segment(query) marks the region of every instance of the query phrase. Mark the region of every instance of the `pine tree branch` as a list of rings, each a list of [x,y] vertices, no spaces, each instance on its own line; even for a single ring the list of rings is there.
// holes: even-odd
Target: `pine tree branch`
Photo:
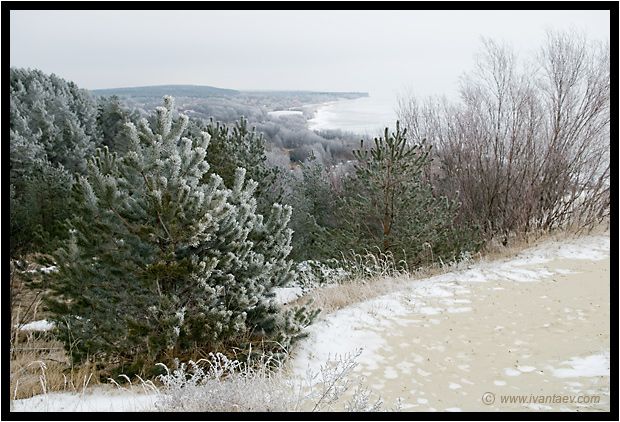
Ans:
[[[103,233],[105,236],[109,238],[116,247],[116,249],[110,248],[102,247],[102,250],[109,252],[114,252],[119,253],[121,252],[121,248],[116,239],[111,234],[107,233]],[[129,256],[129,259],[133,262],[140,268],[143,270],[146,270],[146,268],[143,264],[136,260],[133,256]]]
[[[141,170],[140,172],[145,182],[145,184],[149,190],[149,191],[153,191],[152,190],[151,186],[150,186],[145,174],[144,170]]]
[[[123,219],[117,211],[110,205],[109,204],[109,209],[113,212],[130,231],[134,232],[136,231],[134,227],[133,227]]]
[[[177,242],[171,235],[161,217],[161,215],[158,211],[157,213],[158,219],[163,228],[171,242],[173,246],[173,250]]]

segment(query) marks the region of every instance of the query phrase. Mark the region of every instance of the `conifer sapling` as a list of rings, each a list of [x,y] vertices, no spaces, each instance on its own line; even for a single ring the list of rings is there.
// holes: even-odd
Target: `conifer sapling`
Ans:
[[[173,120],[174,99],[165,96],[163,107],[158,107],[153,126],[143,119],[135,126],[128,122],[126,129],[127,153],[121,157],[103,147],[88,161],[86,177],[78,177],[74,193],[81,210],[71,222],[71,238],[54,254],[59,270],[50,276],[48,285],[52,293],[47,301],[66,346],[76,361],[91,359],[112,362],[156,363],[188,350],[214,347],[220,343],[239,344],[256,333],[274,349],[287,347],[303,334],[302,330],[319,313],[303,307],[285,311],[273,300],[274,289],[289,282],[295,275],[287,258],[290,251],[291,231],[287,226],[291,209],[275,204],[267,219],[256,212],[255,181],[246,179],[243,167],[236,169],[232,186],[227,187],[215,172],[211,172],[206,159],[210,136],[205,132],[191,139],[182,136],[188,119],[182,115]]]

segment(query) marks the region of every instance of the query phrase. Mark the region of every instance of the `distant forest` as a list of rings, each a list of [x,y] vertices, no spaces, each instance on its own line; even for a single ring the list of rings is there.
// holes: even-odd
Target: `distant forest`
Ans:
[[[313,117],[317,107],[326,102],[365,97],[368,93],[346,92],[273,91],[240,91],[207,86],[171,85],[110,89],[89,91],[55,75],[48,75],[38,70],[11,68],[11,257],[34,251],[48,250],[51,246],[50,241],[63,233],[62,222],[73,213],[66,203],[70,195],[73,173],[84,174],[87,160],[100,148],[106,147],[123,155],[128,147],[122,134],[126,123],[138,124],[143,117],[151,122],[165,95],[175,98],[173,114],[176,120],[181,114],[189,117],[188,134],[197,134],[209,127],[212,131],[232,129],[231,137],[244,138],[246,143],[255,142],[264,167],[273,170],[269,190],[276,192],[259,200],[260,211],[266,211],[273,201],[294,205],[297,212],[308,200],[300,197],[302,184],[310,162],[316,171],[331,174],[329,184],[339,187],[341,176],[352,170],[352,149],[359,147],[360,135],[336,130],[312,131],[306,123]],[[308,230],[304,213],[295,212],[290,223],[295,230],[294,241],[300,240]],[[302,243],[295,242],[294,255],[305,255]],[[282,110],[297,111],[290,114],[271,113]],[[222,163],[214,163],[215,167],[222,174]],[[263,177],[256,166],[254,178]],[[237,164],[250,165],[240,158]],[[211,150],[220,147],[212,144]],[[230,151],[218,151],[224,155]]]
[[[365,92],[326,92],[304,91],[289,91],[285,90],[279,91],[256,90],[242,91],[205,86],[193,85],[159,85],[153,86],[101,89],[91,91],[94,95],[101,96],[105,96],[116,95],[120,97],[136,98],[161,97],[165,95],[169,95],[176,97],[210,98],[214,97],[237,98],[265,98],[285,101],[295,98],[304,103],[328,101],[332,101],[342,99],[353,99],[370,96]]]
[[[351,150],[359,144],[359,135],[339,130],[311,131],[307,126],[307,121],[313,118],[316,110],[323,103],[342,100],[350,100],[370,96],[365,92],[325,92],[303,91],[242,91],[205,86],[187,85],[162,85],[153,86],[91,90],[95,96],[117,98],[130,108],[138,111],[142,116],[146,116],[161,104],[162,96],[169,95],[175,98],[177,110],[190,117],[208,121],[212,120],[227,124],[231,124],[243,117],[264,136],[270,162],[274,165],[284,165],[288,160],[292,163],[304,162],[312,154],[320,164],[331,166],[352,159]],[[302,114],[274,115],[269,113],[282,110],[298,111]]]

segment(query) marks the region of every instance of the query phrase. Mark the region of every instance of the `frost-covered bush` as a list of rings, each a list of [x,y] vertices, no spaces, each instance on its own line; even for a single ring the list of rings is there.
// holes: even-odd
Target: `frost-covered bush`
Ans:
[[[76,178],[74,196],[77,207],[70,225],[70,238],[52,256],[59,270],[44,279],[51,293],[46,302],[67,349],[74,361],[93,360],[121,365],[135,364],[135,371],[157,362],[170,362],[172,357],[201,350],[209,351],[218,346],[247,348],[254,341],[279,354],[303,335],[302,329],[311,322],[319,311],[308,311],[305,307],[283,310],[275,300],[275,289],[292,281],[296,277],[289,261],[291,230],[287,227],[292,209],[274,203],[268,216],[258,213],[255,192],[258,183],[246,178],[245,168],[237,168],[232,182],[226,186],[219,175],[211,173],[207,160],[210,136],[205,132],[191,139],[182,136],[189,120],[183,115],[173,121],[174,100],[166,96],[151,125],[144,118],[138,126],[127,124],[126,154],[120,156],[104,148],[88,161],[86,176]]]
[[[409,270],[405,261],[397,262],[391,253],[384,254],[379,252],[374,253],[368,252],[362,254],[351,251],[340,259],[331,259],[323,261],[309,260],[298,263],[295,268],[297,275],[295,285],[301,287],[302,293],[306,294],[319,287],[355,282],[365,282],[379,277],[409,275]],[[464,253],[460,256],[470,257],[470,253]],[[454,260],[460,262],[460,258]]]
[[[353,353],[337,356],[322,365],[316,374],[309,370],[303,379],[296,376],[290,377],[278,362],[275,366],[273,360],[264,356],[259,361],[247,362],[232,360],[221,354],[209,354],[210,358],[178,365],[172,370],[162,364],[166,373],[159,376],[162,386],[159,390],[159,399],[156,404],[157,410],[164,411],[202,412],[209,411],[233,412],[238,411],[331,411],[335,410],[356,411],[383,411],[381,397],[372,400],[374,394],[362,385],[359,379],[350,375],[357,365],[356,358],[363,352],[360,348]],[[352,393],[350,399],[344,402],[344,395],[357,383],[357,388]],[[395,410],[401,409],[398,403]]]
[[[329,284],[336,283],[346,280],[350,276],[350,272],[344,269],[341,262],[334,259],[324,262],[312,260],[308,260],[301,262],[296,265],[296,269],[297,277],[296,284],[302,288],[303,293],[307,293],[317,287]]]
[[[202,359],[196,362],[190,361],[188,365],[182,364],[172,371],[166,367],[166,374],[159,377],[163,385],[157,407],[161,411],[205,412],[268,411],[288,411],[294,406],[293,397],[288,386],[269,366],[269,359],[264,359],[260,365],[251,365],[235,360],[230,360],[221,353],[210,354],[210,359]]]
[[[461,204],[457,211],[457,224],[478,224],[481,234],[488,240],[499,238],[506,244],[513,234],[544,232],[560,228],[591,228],[610,216],[611,153],[611,51],[609,41],[600,43],[573,29],[565,31],[548,30],[542,44],[527,57],[517,53],[509,43],[483,38],[481,49],[476,53],[474,68],[460,77],[458,100],[449,102],[430,97],[423,101],[410,94],[400,99],[398,113],[413,142],[423,138],[432,139],[435,144],[435,169],[427,175],[437,193],[444,195],[458,191]]]

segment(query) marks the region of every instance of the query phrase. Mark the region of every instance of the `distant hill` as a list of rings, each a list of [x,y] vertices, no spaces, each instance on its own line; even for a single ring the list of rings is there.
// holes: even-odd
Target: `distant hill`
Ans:
[[[91,90],[94,95],[101,96],[107,96],[116,95],[120,97],[156,97],[160,98],[166,95],[177,97],[194,97],[198,98],[221,97],[231,97],[239,95],[239,91],[208,86],[186,85],[160,85],[156,86],[133,87],[125,88],[115,88]]]
[[[226,89],[209,86],[187,85],[159,85],[153,86],[101,89],[91,90],[94,95],[101,96],[107,96],[116,95],[120,97],[131,98],[155,98],[160,99],[165,95],[176,97],[211,98],[223,98],[244,97],[267,98],[273,99],[296,98],[303,102],[314,101],[330,101],[340,99],[353,99],[362,97],[366,97],[370,94],[363,92],[324,92],[302,91],[269,91],[255,90],[241,91],[230,89]]]

